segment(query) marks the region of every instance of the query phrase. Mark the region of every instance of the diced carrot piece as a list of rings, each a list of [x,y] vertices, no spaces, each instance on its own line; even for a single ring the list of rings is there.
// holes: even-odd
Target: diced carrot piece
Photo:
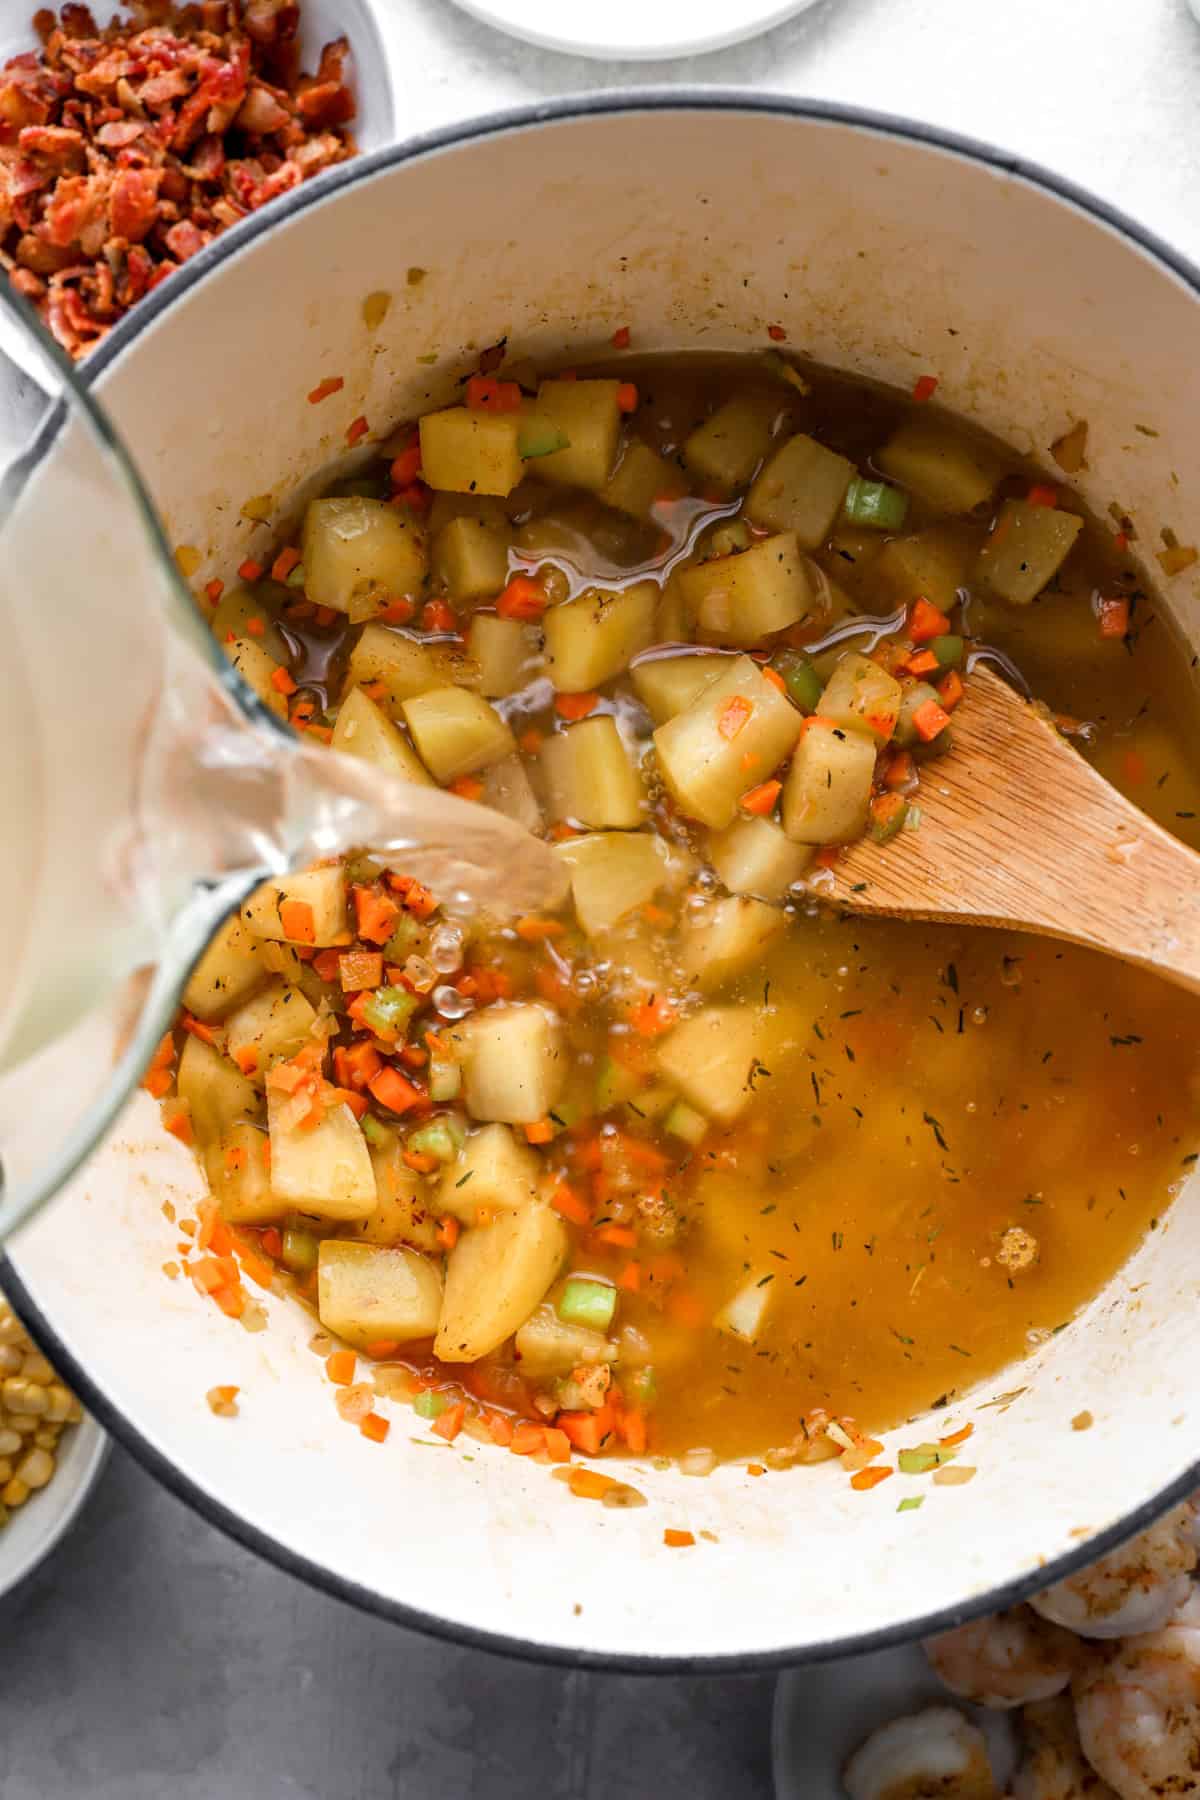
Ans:
[[[343,376],[324,378],[307,396],[309,403],[315,404],[320,402],[343,389],[345,384]]]
[[[613,1478],[598,1471],[580,1467],[571,1469],[568,1485],[569,1490],[574,1496],[589,1499],[602,1500],[605,1494],[620,1484]]]
[[[939,1445],[943,1448],[951,1448],[965,1441],[973,1435],[974,1424],[970,1422],[956,1432],[939,1438]]]
[[[519,1421],[514,1428],[509,1448],[511,1453],[522,1456],[535,1454],[545,1447],[544,1427],[527,1421]]]
[[[527,1142],[533,1145],[540,1145],[552,1141],[554,1134],[554,1124],[547,1116],[537,1121],[525,1125],[523,1129]]]
[[[890,792],[874,796],[870,803],[869,813],[872,824],[882,829],[886,829],[898,815],[903,813],[907,806],[907,801],[901,794]]]
[[[496,612],[501,618],[525,621],[535,621],[541,618],[547,607],[547,597],[544,589],[537,581],[526,575],[517,574],[511,577],[496,602]]]
[[[465,1403],[460,1402],[448,1408],[432,1422],[432,1430],[434,1434],[440,1436],[448,1442],[453,1442],[461,1430],[465,1417]]]
[[[562,1412],[557,1415],[555,1425],[567,1438],[571,1446],[585,1455],[593,1456],[601,1453],[603,1442],[602,1424],[598,1414],[579,1412]]]
[[[753,816],[768,816],[773,810],[782,788],[781,780],[773,779],[752,788],[742,795],[739,804],[742,811]]]
[[[891,1466],[875,1465],[855,1472],[850,1478],[850,1486],[857,1491],[868,1491],[874,1488],[894,1474],[894,1470]]]
[[[508,1415],[494,1411],[489,1411],[483,1415],[483,1421],[494,1443],[501,1447],[506,1447],[511,1444],[514,1431],[513,1421]]]
[[[636,411],[639,403],[638,389],[635,384],[627,382],[619,384],[616,396],[619,411],[624,414],[631,414]]]
[[[1057,508],[1059,497],[1058,490],[1052,485],[1036,483],[1030,486],[1027,497],[1028,504],[1049,508]]]
[[[647,1422],[644,1414],[639,1408],[629,1408],[623,1413],[619,1425],[620,1434],[630,1452],[635,1455],[645,1455],[648,1442]]]
[[[691,1531],[672,1528],[665,1528],[663,1534],[663,1542],[666,1547],[691,1547],[695,1545],[696,1540],[694,1535]]]
[[[248,583],[256,582],[264,572],[264,565],[253,558],[247,558],[239,566],[237,571],[239,578]]]
[[[238,1283],[231,1283],[218,1288],[212,1293],[211,1297],[220,1310],[228,1316],[234,1318],[240,1318],[245,1311],[246,1295]]]
[[[264,1253],[271,1258],[278,1259],[282,1253],[282,1235],[276,1227],[267,1227],[262,1231],[260,1240]]]
[[[312,906],[307,902],[286,898],[280,903],[279,912],[280,922],[286,935],[290,939],[311,945],[315,939],[315,919]]]
[[[786,341],[787,335],[786,329],[777,323],[772,323],[767,326],[767,336],[774,342],[781,342]]]
[[[616,1286],[624,1292],[639,1292],[641,1284],[641,1267],[636,1261],[630,1261],[617,1277]]]
[[[919,737],[925,742],[931,742],[949,723],[949,715],[939,703],[931,699],[915,709],[912,715],[912,723]]]
[[[182,1142],[189,1145],[194,1141],[194,1133],[189,1115],[185,1112],[181,1111],[163,1116],[163,1127]]]
[[[450,784],[449,791],[459,797],[469,801],[476,802],[480,800],[484,791],[483,781],[477,776],[465,775],[457,778]]]
[[[359,1427],[361,1434],[370,1441],[377,1443],[384,1443],[390,1431],[390,1421],[382,1416],[372,1412],[361,1421]]]
[[[477,374],[468,379],[465,390],[466,405],[471,409],[498,413],[519,411],[521,403],[521,390],[518,382],[512,381],[503,381],[488,375]]]
[[[672,1028],[676,1021],[677,1008],[674,1001],[667,995],[656,994],[631,1009],[628,1016],[630,1026],[639,1037],[649,1039],[659,1036]]]
[[[629,347],[631,339],[630,328],[626,325],[618,328],[613,334],[611,341],[613,348],[622,350]]]
[[[721,710],[717,723],[718,733],[723,740],[730,741],[743,729],[753,711],[752,703],[744,697],[736,695],[726,701]]]
[[[414,601],[404,596],[398,596],[388,601],[379,612],[378,617],[382,622],[402,625],[411,621],[415,614],[416,608]]]
[[[163,1068],[149,1070],[142,1080],[142,1085],[155,1099],[162,1099],[170,1089],[174,1078],[170,1070]]]
[[[360,415],[351,422],[346,431],[345,439],[348,446],[353,447],[369,432],[369,425],[365,415]]]
[[[764,666],[762,670],[763,679],[783,693],[788,691],[786,682],[780,673],[769,666]]]
[[[591,1223],[591,1210],[585,1201],[565,1182],[559,1182],[553,1191],[550,1202],[553,1209],[570,1222],[582,1228]]]
[[[395,1113],[402,1113],[415,1105],[421,1104],[425,1098],[421,1090],[408,1081],[394,1068],[387,1066],[368,1082],[369,1091],[379,1103]]]
[[[285,582],[288,576],[299,564],[301,560],[300,550],[294,546],[288,546],[279,552],[274,561],[271,568],[272,579],[279,582]]]
[[[372,887],[356,885],[352,889],[358,935],[366,941],[383,944],[390,938],[401,909],[399,905],[387,895]]]
[[[916,677],[923,676],[937,670],[939,666],[937,656],[930,650],[918,650],[909,655],[900,666],[903,672]]]
[[[213,1027],[195,1018],[191,1013],[184,1012],[179,1020],[183,1030],[209,1044],[215,1046],[217,1042],[217,1032]]]
[[[408,888],[404,902],[405,910],[420,920],[427,920],[437,909],[438,903],[430,891],[414,880]]]
[[[923,596],[913,601],[908,620],[908,633],[915,645],[926,643],[937,637],[945,635],[950,632],[950,620],[944,613]]]
[[[460,1233],[460,1221],[452,1215],[447,1215],[440,1220],[437,1229],[436,1240],[439,1246],[447,1251],[453,1250],[458,1241]]]
[[[915,766],[911,754],[905,750],[894,750],[887,764],[883,776],[884,786],[890,790],[896,790],[905,786],[911,781]]]
[[[568,722],[575,722],[584,718],[594,711],[599,699],[598,695],[592,691],[583,693],[564,693],[557,696],[554,703],[555,711]]]
[[[957,670],[950,670],[938,685],[938,690],[944,709],[948,712],[952,711],[964,697],[965,687],[962,679]]]
[[[706,1308],[697,1295],[685,1290],[678,1290],[670,1295],[666,1304],[666,1311],[673,1322],[687,1329],[697,1329],[706,1323],[708,1316]]]
[[[297,685],[288,671],[281,665],[275,668],[271,676],[271,685],[279,692],[285,696],[295,693]]]
[[[931,399],[938,386],[938,377],[926,374],[919,377],[914,386],[912,399],[917,403],[926,403]]]
[[[353,1383],[357,1359],[354,1351],[346,1349],[335,1351],[326,1359],[325,1366],[329,1380],[336,1385],[344,1386]]]
[[[593,1233],[595,1243],[621,1248],[634,1248],[637,1241],[636,1233],[631,1227],[613,1224],[608,1224],[599,1228]]]
[[[1130,604],[1127,598],[1101,598],[1098,603],[1097,612],[1100,636],[1109,639],[1121,639],[1128,635],[1130,623]]]
[[[209,603],[215,606],[220,599],[224,591],[224,582],[219,578],[214,578],[205,585],[204,591]]]
[[[543,1427],[544,1445],[551,1462],[562,1464],[569,1463],[571,1455],[571,1445],[566,1433],[554,1427]]]
[[[237,1252],[243,1275],[247,1276],[264,1290],[271,1290],[276,1270],[269,1260],[256,1254],[247,1244],[239,1240],[237,1244]]]
[[[565,929],[561,921],[530,916],[526,916],[517,921],[515,927],[518,936],[527,942],[532,943],[563,936]]]

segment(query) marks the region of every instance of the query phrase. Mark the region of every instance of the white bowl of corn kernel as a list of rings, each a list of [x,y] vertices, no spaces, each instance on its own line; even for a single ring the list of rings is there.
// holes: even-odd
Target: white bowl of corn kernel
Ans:
[[[76,1519],[101,1472],[109,1447],[108,1437],[82,1408],[28,1335],[20,1320],[0,1293],[0,1595],[15,1587],[53,1550]]]

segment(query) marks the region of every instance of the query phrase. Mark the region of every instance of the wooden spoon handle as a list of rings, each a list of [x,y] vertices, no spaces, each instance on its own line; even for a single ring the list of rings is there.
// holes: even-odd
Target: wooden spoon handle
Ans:
[[[1014,927],[1075,942],[1149,968],[1194,991],[1200,991],[1200,858],[1127,801],[1031,707],[989,671],[977,669],[955,727],[955,748],[948,757],[924,767],[919,795],[922,825],[882,848],[866,843],[853,846],[835,869],[835,895],[854,911]]]

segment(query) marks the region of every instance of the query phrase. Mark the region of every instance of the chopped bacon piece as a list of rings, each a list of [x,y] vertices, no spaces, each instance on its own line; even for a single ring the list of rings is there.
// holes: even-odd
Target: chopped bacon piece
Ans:
[[[114,178],[109,197],[109,216],[112,235],[132,244],[141,243],[155,222],[158,210],[158,194],[162,176],[162,170],[152,168],[134,169],[120,169]]]

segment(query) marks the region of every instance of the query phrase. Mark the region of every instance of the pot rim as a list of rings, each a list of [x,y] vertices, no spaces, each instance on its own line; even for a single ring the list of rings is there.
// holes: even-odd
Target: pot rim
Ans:
[[[444,1641],[533,1663],[617,1673],[676,1675],[753,1674],[850,1657],[903,1645],[1013,1604],[1082,1569],[1138,1532],[1200,1485],[1200,1459],[1109,1528],[1042,1567],[977,1594],[963,1604],[880,1629],[799,1647],[723,1654],[662,1655],[571,1649],[460,1623],[382,1595],[296,1552],[240,1515],[175,1466],[91,1381],[5,1258],[0,1263],[0,1276],[13,1305],[94,1417],[154,1477],[223,1533],[295,1577],[364,1611]],[[929,148],[1004,173],[1085,213],[1169,270],[1200,302],[1200,267],[1115,205],[1043,166],[997,146],[929,124],[855,105],[729,87],[693,85],[607,89],[484,114],[408,138],[338,166],[246,219],[199,252],[125,317],[87,359],[83,373],[89,385],[184,291],[281,222],[381,172],[475,140],[591,117],[638,112],[741,112],[841,125]]]

